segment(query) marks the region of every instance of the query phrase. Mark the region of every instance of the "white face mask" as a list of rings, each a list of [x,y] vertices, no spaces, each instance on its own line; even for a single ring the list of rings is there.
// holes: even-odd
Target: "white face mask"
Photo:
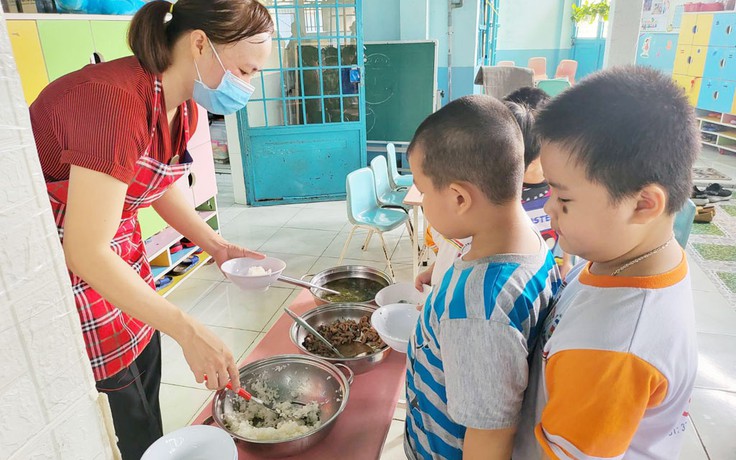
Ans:
[[[194,62],[198,77],[195,81],[193,96],[194,101],[212,113],[222,115],[228,115],[236,112],[244,108],[253,93],[255,89],[252,85],[237,77],[225,68],[211,41],[208,40],[213,52],[222,68],[225,72],[219,85],[214,89],[210,88],[204,84],[196,62]]]

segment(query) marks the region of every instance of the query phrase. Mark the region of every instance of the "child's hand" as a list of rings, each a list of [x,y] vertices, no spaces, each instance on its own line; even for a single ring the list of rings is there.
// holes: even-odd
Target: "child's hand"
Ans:
[[[431,285],[431,280],[434,267],[433,263],[428,269],[420,273],[415,280],[415,287],[419,292],[423,292],[425,285]]]
[[[568,274],[573,267],[573,264],[569,261],[563,261],[563,263],[559,266],[559,270],[563,281],[565,280]]]

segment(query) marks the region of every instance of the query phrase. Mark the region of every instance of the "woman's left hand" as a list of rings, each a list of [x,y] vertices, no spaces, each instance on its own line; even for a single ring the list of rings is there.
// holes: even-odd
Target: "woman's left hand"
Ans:
[[[230,259],[247,257],[249,258],[262,259],[266,256],[258,252],[252,251],[240,246],[235,245],[226,241],[221,247],[221,248],[215,251],[211,254],[219,267],[225,262]]]

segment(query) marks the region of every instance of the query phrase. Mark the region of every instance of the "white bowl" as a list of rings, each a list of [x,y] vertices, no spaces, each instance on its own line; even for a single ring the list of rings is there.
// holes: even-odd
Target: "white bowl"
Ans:
[[[286,266],[285,262],[279,259],[271,257],[267,257],[263,259],[245,258],[238,258],[229,260],[222,264],[221,269],[227,278],[236,285],[242,289],[249,290],[261,290],[265,291],[270,285],[276,282]],[[257,266],[263,267],[266,270],[271,270],[271,274],[250,276],[248,274],[249,268]]]
[[[415,305],[424,305],[430,289],[429,286],[425,287],[426,291],[424,292],[417,291],[414,285],[410,283],[395,283],[384,288],[376,294],[375,300],[377,305],[380,307],[392,304],[405,303],[409,303]]]
[[[143,455],[140,460],[237,460],[238,452],[234,441],[227,432],[217,427],[202,425],[194,425],[185,427],[165,435],[152,444]]]
[[[415,328],[421,312],[412,304],[400,303],[402,304],[390,304],[379,308],[371,315],[371,324],[383,341],[393,349],[402,353],[406,353],[408,346],[408,342]]]

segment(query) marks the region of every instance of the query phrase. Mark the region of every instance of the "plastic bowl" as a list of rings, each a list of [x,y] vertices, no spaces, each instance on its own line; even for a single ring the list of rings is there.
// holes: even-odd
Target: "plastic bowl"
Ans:
[[[375,300],[377,305],[381,307],[392,304],[407,303],[414,305],[423,305],[425,302],[428,295],[429,287],[425,287],[426,291],[424,292],[417,291],[413,284],[409,283],[396,283],[386,287],[377,293]]]
[[[141,460],[193,460],[197,459],[208,460],[237,460],[238,452],[234,441],[227,432],[217,427],[201,425],[195,425],[182,428],[161,437],[149,447],[143,455]]]
[[[383,341],[393,349],[402,353],[406,353],[408,347],[408,343],[420,315],[420,311],[416,309],[416,305],[412,304],[400,303],[402,304],[390,304],[379,308],[372,314],[371,321],[372,325]]]
[[[276,282],[286,266],[285,262],[279,259],[271,257],[266,257],[265,259],[243,258],[231,259],[222,264],[221,269],[227,278],[236,285],[242,289],[247,290],[267,290],[270,285]],[[271,274],[264,275],[248,276],[249,269],[255,266],[260,266],[267,270],[271,270]]]

